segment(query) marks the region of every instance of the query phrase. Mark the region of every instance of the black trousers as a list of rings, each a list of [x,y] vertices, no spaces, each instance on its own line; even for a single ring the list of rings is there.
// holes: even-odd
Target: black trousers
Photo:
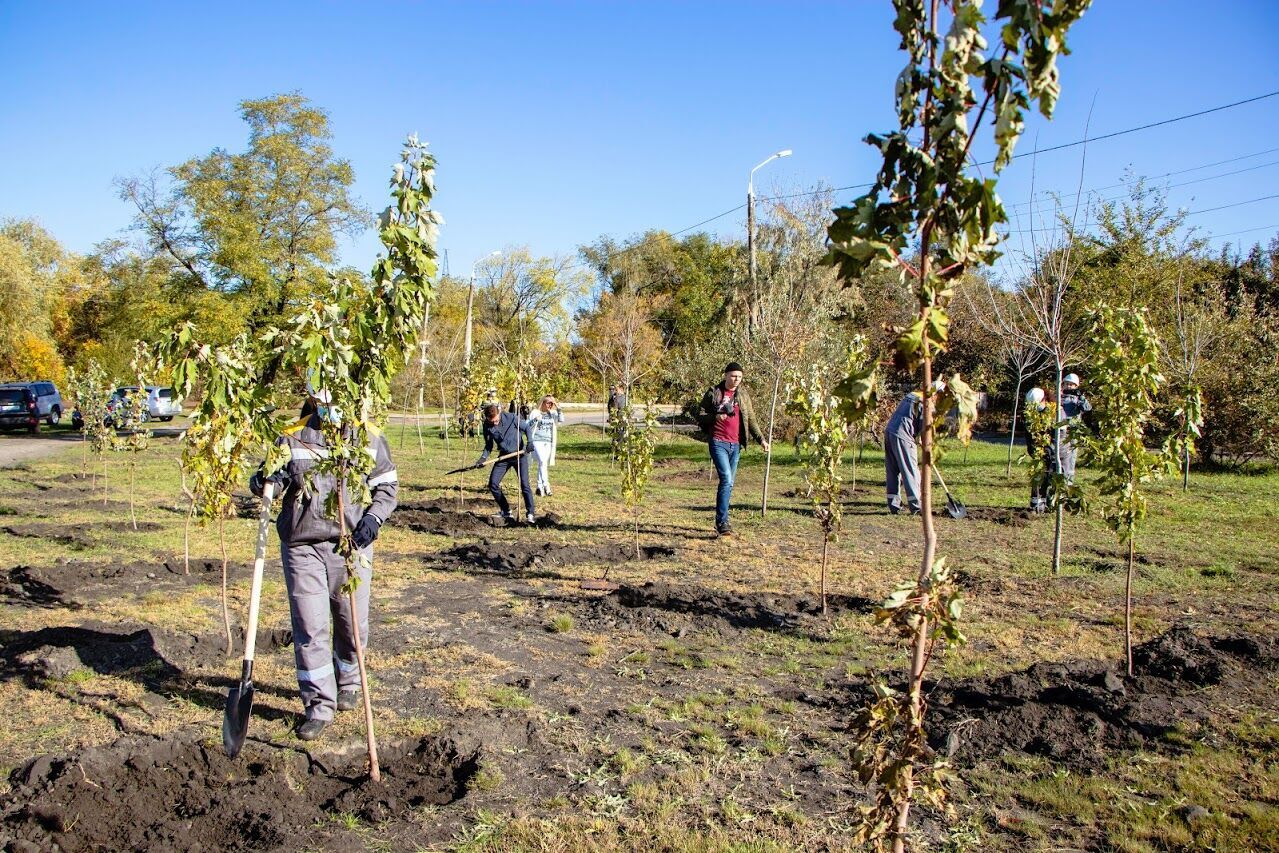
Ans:
[[[523,499],[525,513],[534,513],[533,493],[530,485],[529,474],[528,453],[514,458],[497,462],[492,467],[489,480],[489,488],[501,512],[505,514],[510,513],[510,504],[501,486],[501,482],[509,470],[518,463],[519,484]]]

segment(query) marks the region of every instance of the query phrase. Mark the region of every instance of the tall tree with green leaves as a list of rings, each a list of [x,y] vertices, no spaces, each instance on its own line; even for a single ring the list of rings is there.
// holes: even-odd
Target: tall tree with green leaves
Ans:
[[[1132,593],[1137,528],[1147,515],[1146,485],[1174,470],[1181,451],[1182,436],[1172,435],[1159,451],[1148,450],[1145,443],[1146,427],[1154,410],[1156,397],[1166,381],[1159,368],[1160,343],[1144,309],[1101,305],[1092,314],[1089,352],[1098,431],[1084,442],[1085,459],[1098,473],[1099,503],[1103,519],[1127,548],[1124,619],[1126,665],[1129,677],[1133,675],[1132,634]]]
[[[151,251],[172,261],[175,278],[189,288],[232,294],[236,302],[247,302],[245,328],[251,336],[284,322],[301,300],[325,292],[328,273],[336,261],[338,236],[364,229],[370,217],[349,193],[355,177],[349,161],[335,157],[330,146],[331,132],[327,114],[297,92],[241,101],[240,113],[249,130],[247,148],[239,153],[218,149],[167,170],[167,181],[156,175],[118,180],[121,198],[136,207],[135,225]],[[264,381],[272,383],[281,363],[276,359],[266,363]]]
[[[878,782],[876,801],[862,816],[860,839],[904,851],[911,803],[918,788],[930,800],[941,801],[943,775],[925,741],[923,685],[924,671],[937,641],[946,645],[959,641],[957,596],[944,558],[938,556],[932,513],[931,479],[938,417],[946,406],[966,403],[952,382],[941,392],[934,388],[934,359],[948,346],[952,282],[971,266],[993,262],[1000,237],[995,227],[1007,219],[992,178],[969,173],[970,151],[983,125],[990,126],[995,145],[994,172],[1007,166],[1024,125],[1023,113],[1033,101],[1050,118],[1059,93],[1058,57],[1066,51],[1065,34],[1089,6],[1089,0],[1059,0],[1047,9],[1038,0],[1008,0],[999,4],[992,25],[998,27],[998,40],[990,54],[982,28],[988,23],[977,0],[894,0],[895,28],[909,59],[895,86],[899,130],[866,139],[884,155],[873,187],[849,207],[837,209],[829,232],[832,258],[845,282],[854,282],[873,269],[892,268],[912,283],[917,303],[915,316],[897,339],[898,356],[908,368],[919,371],[922,392],[921,481],[922,556],[916,578],[901,585],[880,612],[912,646],[908,685],[904,696],[881,684],[878,701],[862,716],[863,736],[859,749],[864,774]],[[873,386],[856,376],[846,389],[850,407],[866,407]]]
[[[391,397],[391,380],[413,353],[434,288],[437,271],[436,241],[443,218],[429,206],[434,192],[436,159],[415,134],[409,137],[391,177],[392,204],[380,217],[380,238],[386,252],[374,264],[370,282],[346,277],[334,278],[329,292],[300,311],[286,330],[274,340],[281,353],[317,387],[329,391],[331,407],[343,413],[340,424],[327,419],[323,426],[327,455],[313,468],[317,476],[334,475],[337,484],[325,509],[340,525],[339,552],[345,556],[348,579],[345,586],[353,613],[356,609],[357,561],[364,559],[354,545],[350,530],[346,528],[345,501],[364,506],[370,499],[366,479],[375,462],[368,449],[377,414],[384,413]],[[371,777],[376,782],[380,777],[370,691],[357,620],[352,620],[352,640],[360,672]]]

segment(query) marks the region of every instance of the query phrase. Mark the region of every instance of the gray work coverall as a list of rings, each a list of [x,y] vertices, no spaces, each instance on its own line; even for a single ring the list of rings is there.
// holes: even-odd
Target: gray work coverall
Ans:
[[[352,618],[349,597],[341,588],[346,580],[345,560],[337,550],[340,529],[337,520],[326,517],[325,500],[336,488],[334,475],[313,475],[308,472],[327,452],[320,419],[314,415],[293,425],[276,440],[291,451],[287,469],[290,483],[281,500],[276,526],[281,543],[282,562],[290,606],[297,677],[306,719],[333,720],[338,690],[358,690],[360,685],[357,660],[352,639]],[[397,505],[398,477],[384,434],[370,430],[370,450],[376,462],[367,479],[373,501],[366,508],[345,503],[346,530],[354,530],[363,516],[369,514],[384,524]],[[367,564],[357,568],[360,581],[356,591],[356,607],[362,648],[368,649],[368,611],[371,577],[372,545],[360,550]],[[260,472],[251,482],[252,491],[261,495],[262,481]],[[303,481],[309,481],[309,494],[304,493]]]
[[[1077,390],[1066,391],[1062,394],[1060,410],[1062,418],[1067,420],[1082,419],[1092,412],[1092,406],[1084,395]],[[1076,470],[1078,451],[1070,439],[1070,427],[1062,427],[1061,432],[1060,446],[1061,472],[1068,482],[1073,482]]]
[[[922,430],[922,398],[918,392],[912,392],[903,399],[890,418],[885,429],[884,440],[887,503],[891,512],[898,513],[902,507],[900,490],[904,487],[911,512],[920,511],[920,481],[916,443]]]

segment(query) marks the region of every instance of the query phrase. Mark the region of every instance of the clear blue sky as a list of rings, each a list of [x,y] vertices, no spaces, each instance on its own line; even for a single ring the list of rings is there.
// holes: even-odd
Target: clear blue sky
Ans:
[[[604,233],[622,237],[651,228],[681,229],[742,203],[749,168],[779,147],[796,153],[758,173],[757,188],[792,191],[822,181],[841,186],[869,181],[877,158],[860,140],[867,132],[893,128],[892,86],[901,65],[887,0],[835,2],[277,3],[42,3],[0,2],[0,216],[34,216],[71,248],[82,252],[127,227],[131,211],[113,195],[112,180],[224,147],[238,151],[247,137],[236,111],[239,100],[298,89],[331,114],[335,150],[356,167],[358,196],[373,210],[384,206],[387,170],[409,130],[430,141],[440,161],[438,206],[447,219],[442,238],[454,274],[464,274],[473,259],[503,245],[527,244],[540,253],[569,252]],[[1100,0],[1071,35],[1072,54],[1062,62],[1064,96],[1054,123],[1033,119],[1019,151],[1080,139],[1091,108],[1092,136],[1279,90],[1279,4],[1272,1]],[[1279,148],[1279,97],[1255,104],[1089,146],[1084,187],[1115,185],[1129,169],[1153,176]],[[1172,202],[1195,211],[1279,193],[1279,149],[1162,180],[1167,183],[1212,178],[1169,190]],[[1194,216],[1191,222],[1216,235],[1266,227],[1225,239],[1250,243],[1279,231],[1279,198]],[[1072,192],[1078,180],[1080,148],[1037,158],[1035,186]],[[1000,192],[1010,205],[1028,197],[1032,162],[1025,157],[1005,172]],[[371,233],[344,247],[344,260],[364,268],[378,246]],[[727,234],[745,228],[738,212],[707,227]]]

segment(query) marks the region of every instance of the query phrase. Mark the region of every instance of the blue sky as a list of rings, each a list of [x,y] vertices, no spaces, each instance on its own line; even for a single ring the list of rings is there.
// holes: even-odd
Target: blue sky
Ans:
[[[374,210],[385,205],[385,178],[406,132],[417,131],[440,157],[437,205],[448,220],[441,238],[454,274],[464,274],[472,260],[505,245],[527,244],[540,253],[569,252],[604,233],[622,237],[651,228],[682,229],[743,202],[748,170],[771,152],[788,146],[796,153],[758,173],[757,189],[792,191],[823,181],[839,187],[870,180],[877,160],[861,137],[893,126],[892,84],[901,66],[887,0],[835,2],[273,3],[24,3],[0,2],[0,74],[5,92],[0,115],[0,216],[35,216],[71,249],[83,251],[127,227],[131,211],[113,195],[112,180],[222,148],[242,149],[247,133],[236,112],[239,100],[298,89],[331,114],[336,152],[354,163],[357,195]],[[1099,0],[1071,36],[1072,55],[1062,61],[1064,96],[1054,123],[1032,119],[1019,151],[1081,139],[1090,111],[1092,136],[1279,90],[1279,4],[1269,0],[1222,0],[1218,2]],[[1189,169],[1158,184],[1207,179],[1169,190],[1172,203],[1196,211],[1279,193],[1279,115],[1279,97],[1088,147],[1084,187],[1116,185],[1128,171],[1153,176]],[[1266,240],[1279,228],[1279,198],[1193,216],[1191,222],[1230,241]],[[1072,192],[1079,180],[1080,148],[1034,159],[1034,186]],[[1010,205],[1029,197],[1033,160],[1024,157],[1003,173],[1000,193]],[[364,268],[378,248],[372,232],[344,246],[344,260]],[[744,230],[744,213],[735,213],[706,227],[727,234]]]

